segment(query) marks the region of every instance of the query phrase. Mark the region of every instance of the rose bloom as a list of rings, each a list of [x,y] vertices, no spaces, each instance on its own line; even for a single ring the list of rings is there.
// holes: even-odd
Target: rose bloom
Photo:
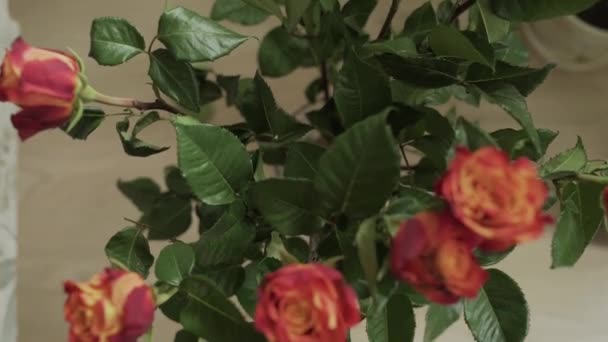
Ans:
[[[473,152],[463,148],[458,149],[455,157],[437,188],[438,193],[448,202],[454,216],[472,231],[485,240],[481,245],[482,249],[492,251],[503,251],[518,243],[535,239],[541,235],[546,224],[551,222],[551,218],[542,212],[544,204],[549,194],[547,186],[539,177],[533,163],[524,157],[511,162],[506,153],[494,147],[486,147]]]
[[[21,138],[25,140],[40,131],[61,126],[69,120],[74,107],[77,92],[80,85],[79,76],[80,68],[77,60],[73,57],[58,51],[36,48],[29,45],[21,39],[17,39],[5,56],[0,72],[0,101],[6,101],[11,102],[21,107],[21,111],[14,115],[11,119]]]
[[[259,299],[255,314],[255,327],[263,333],[270,342],[346,342],[347,330],[361,321],[357,298],[356,294],[345,282],[341,274],[332,268],[319,264],[292,264],[284,267],[266,276],[259,289]]]
[[[69,342],[134,342],[151,327],[156,307],[152,290],[138,274],[115,269],[107,269],[101,273],[96,275],[89,281],[85,283],[76,283],[68,280],[64,285],[68,297],[65,304],[64,311],[66,321],[70,324],[69,337]]]
[[[393,240],[391,248],[391,268],[394,275],[398,278],[406,282],[431,301],[442,304],[452,304],[458,301],[461,297],[474,298],[477,294],[487,279],[487,274],[479,265],[472,251],[476,243],[476,238],[447,213],[429,212],[423,212],[408,220],[403,222],[398,233]]]

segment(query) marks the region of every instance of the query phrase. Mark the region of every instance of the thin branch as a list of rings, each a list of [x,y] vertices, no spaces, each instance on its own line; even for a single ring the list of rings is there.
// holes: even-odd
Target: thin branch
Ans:
[[[325,102],[329,102],[330,98],[331,98],[330,91],[330,87],[328,73],[328,67],[327,62],[323,62],[320,67],[321,71],[321,82],[322,84],[325,101]]]
[[[390,35],[391,31],[392,22],[398,10],[401,0],[392,0],[391,6],[389,10],[388,14],[382,27],[377,38],[378,40],[386,38]]]
[[[406,165],[407,170],[413,170],[413,169],[407,157],[405,150],[406,145],[405,144],[401,144],[400,146],[400,150],[403,158]]]
[[[465,12],[476,3],[476,0],[466,0],[465,2],[459,3],[459,4],[455,9],[451,17],[450,18],[450,23],[454,23],[458,18],[461,15]]]

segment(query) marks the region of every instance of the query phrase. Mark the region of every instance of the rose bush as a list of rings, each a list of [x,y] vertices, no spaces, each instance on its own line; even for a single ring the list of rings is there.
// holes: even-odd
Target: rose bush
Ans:
[[[32,47],[19,38],[8,51],[0,73],[0,99],[22,107],[12,122],[23,140],[43,130],[60,127],[73,139],[87,139],[104,121],[123,116],[115,125],[124,153],[134,157],[148,157],[170,149],[141,140],[140,133],[156,122],[166,122],[175,128],[177,165],[165,168],[163,188],[151,177],[118,182],[118,188],[140,212],[140,217],[126,219],[131,225],[115,233],[104,248],[112,267],[86,282],[65,282],[70,341],[131,342],[150,331],[155,308],[182,327],[174,341],[243,342],[279,342],[346,341],[353,326],[364,323],[370,342],[414,341],[416,310],[427,310],[424,341],[433,341],[462,315],[476,342],[521,342],[528,335],[528,305],[522,289],[507,274],[492,268],[522,243],[541,237],[552,217],[547,212],[559,208],[551,249],[552,268],[574,266],[604,223],[608,194],[608,161],[590,159],[580,138],[575,146],[550,158],[547,152],[558,133],[536,127],[525,100],[543,82],[554,66],[529,67],[527,52],[516,31],[517,23],[577,13],[595,0],[478,0],[425,2],[404,18],[399,11],[401,0],[391,0],[383,26],[376,30],[366,23],[373,11],[382,11],[375,0],[216,0],[209,17],[184,7],[166,8],[149,40],[124,18],[103,17],[93,20],[89,56],[102,66],[118,66],[142,54],[149,61],[150,101],[106,95],[94,90],[76,54]],[[220,24],[224,20],[243,25],[273,22],[277,25],[259,41],[258,72],[247,75],[226,74],[213,63],[252,38]],[[284,110],[266,79],[286,76],[299,68],[317,68],[318,74],[305,89],[304,106],[294,111]],[[468,118],[484,114],[461,106],[442,115],[445,105],[460,100],[478,108],[482,101],[499,106],[521,127],[487,131]],[[239,111],[243,120],[223,127],[206,123],[212,107]],[[163,249],[154,257],[149,241],[160,241]],[[198,237],[187,242],[185,233],[196,225]],[[119,106],[123,112],[105,114],[106,106]],[[155,280],[148,285],[143,281],[153,272]]]

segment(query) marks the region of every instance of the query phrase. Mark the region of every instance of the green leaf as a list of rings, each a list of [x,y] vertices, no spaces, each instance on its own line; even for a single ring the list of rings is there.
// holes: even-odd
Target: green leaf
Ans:
[[[562,205],[561,213],[553,239],[552,248],[552,268],[567,267],[574,266],[596,234],[599,229],[604,223],[604,212],[600,203],[600,199],[605,185],[590,182],[578,181],[571,181],[561,188],[560,195],[560,201]]]
[[[176,333],[176,334],[174,338],[174,342],[199,342],[199,337],[185,330],[181,330]]]
[[[354,125],[348,131],[336,138],[334,145],[322,156],[319,162],[319,172],[315,180],[315,186],[321,195],[320,200],[325,213],[343,212],[353,219],[367,217],[377,212],[383,205],[399,181],[400,167],[400,156],[391,132],[386,123],[386,115],[376,115]]]
[[[518,32],[512,31],[501,41],[493,44],[495,51],[495,55],[497,59],[513,65],[524,66],[528,65],[529,56],[528,49],[520,38]]]
[[[163,152],[169,149],[169,147],[161,147],[147,143],[137,138],[135,134],[128,132],[130,126],[129,119],[125,117],[125,119],[116,123],[116,129],[119,135],[120,140],[124,150],[126,154],[136,157],[146,157]]]
[[[372,217],[362,222],[355,237],[355,243],[357,247],[359,258],[370,292],[375,296],[376,293],[379,264],[376,247],[376,232],[377,226],[376,221],[376,217]]]
[[[142,212],[147,212],[153,207],[157,200],[161,195],[161,191],[159,185],[153,180],[149,178],[139,178],[129,181],[118,181],[117,186],[121,193],[125,196]]]
[[[303,240],[303,239],[299,237],[295,237],[289,238],[281,237],[284,246],[286,251],[293,256],[300,262],[304,263],[308,262],[310,254],[310,248],[307,242]]]
[[[230,265],[230,266],[217,269],[205,270],[200,273],[209,278],[215,285],[219,289],[223,292],[226,297],[232,297],[240,287],[244,281],[245,273],[244,269],[239,265]]]
[[[270,31],[263,39],[258,50],[258,59],[261,73],[265,76],[274,77],[281,77],[289,74],[300,66],[306,66],[314,63],[310,54],[310,47],[307,39],[292,36],[282,25]],[[300,2],[306,0],[296,0]]]
[[[238,95],[240,75],[232,76],[217,75],[217,81],[218,85],[225,91],[226,95],[226,105],[231,106],[235,104]]]
[[[192,208],[190,199],[177,197],[171,194],[160,197],[149,211],[145,213],[141,219],[141,223],[150,226],[149,231],[148,238],[152,240],[166,240],[175,238],[181,235],[187,231],[191,224]]]
[[[64,126],[62,129],[69,135],[74,139],[82,140],[86,140],[101,124],[105,119],[105,114],[103,110],[99,109],[84,108],[82,117],[78,121],[68,132],[67,127]]]
[[[244,320],[239,311],[229,299],[207,278],[200,276],[196,276],[185,279],[179,289],[187,295],[187,303],[180,315],[180,322],[185,329],[194,334],[208,341],[237,342],[246,341],[263,341],[253,327]]]
[[[426,322],[424,337],[424,342],[431,342],[436,340],[440,336],[453,324],[460,318],[460,314],[462,310],[462,305],[458,304],[450,306],[431,304],[429,306],[425,316]]]
[[[216,21],[227,20],[244,25],[256,25],[262,23],[267,18],[267,14],[265,12],[258,9],[247,4],[242,0],[217,0],[214,4],[211,13],[211,19]]]
[[[541,153],[539,154],[536,152],[527,134],[524,130],[502,129],[492,133],[493,138],[497,141],[501,149],[509,153],[510,157],[514,160],[522,157],[526,157],[534,161],[537,161],[544,156],[550,144],[555,140],[559,133],[545,129],[537,129],[541,140]]]
[[[200,98],[200,105],[205,105],[214,102],[222,97],[222,92],[221,88],[217,84],[213,82],[208,80],[200,81],[200,87],[199,85],[200,91],[199,90]]]
[[[576,145],[572,148],[556,155],[545,163],[541,165],[539,172],[542,178],[554,178],[566,174],[575,174],[582,170],[586,165],[588,161],[587,154],[581,138],[578,137]]]
[[[179,60],[185,60],[190,62],[211,61],[219,58],[228,54],[249,38],[234,32],[214,22],[213,20],[203,17],[192,11],[182,7],[178,7],[164,13],[160,20],[158,32],[158,38],[173,54]]]
[[[501,40],[509,33],[511,25],[509,21],[503,19],[498,17],[494,12],[491,7],[490,0],[477,0],[476,5],[479,10],[480,15],[483,25],[484,31],[488,39],[489,43],[493,43]]]
[[[318,172],[318,161],[325,150],[320,146],[304,142],[297,142],[289,145],[288,148],[284,171],[284,176],[288,178],[298,178],[314,180]]]
[[[503,62],[497,62],[495,70],[479,65],[474,65],[469,68],[466,76],[467,82],[474,84],[482,88],[487,85],[495,85],[499,83],[507,83],[513,85],[523,96],[527,96],[533,92],[546,78],[555,67],[552,63],[540,69],[514,66]]]
[[[282,20],[283,20],[284,16],[279,6],[275,0],[241,0],[244,2],[269,14],[273,15]]]
[[[488,270],[490,276],[488,281],[475,299],[468,299],[464,301],[464,313],[466,322],[476,341],[511,342],[523,342],[528,332],[529,317],[528,306],[523,293],[514,280],[504,273],[495,269]]]
[[[412,12],[412,14],[406,19],[404,27],[403,33],[414,40],[418,45],[437,25],[437,17],[430,1],[426,1],[425,3]]]
[[[497,105],[510,114],[512,118],[516,120],[528,134],[537,152],[540,153],[542,148],[541,147],[540,137],[534,125],[531,114],[529,113],[525,99],[519,92],[515,86],[505,83],[496,83],[498,84],[485,85],[480,88],[482,91],[485,99],[492,103]]]
[[[112,66],[121,64],[143,52],[146,48],[143,36],[125,19],[113,17],[97,18],[93,21],[90,34],[91,42],[89,56],[96,60],[101,65]]]
[[[247,192],[251,202],[260,212],[266,221],[272,225],[276,230],[285,235],[298,235],[309,234],[321,228],[322,224],[321,218],[313,212],[318,203],[318,195],[315,190],[313,182],[308,180],[288,179],[269,179],[252,184]]]
[[[401,223],[410,218],[423,211],[438,209],[443,206],[443,202],[432,193],[420,188],[407,186],[400,190],[398,197],[390,203],[384,212],[384,218],[389,231],[393,237],[397,233]]]
[[[362,51],[364,54],[375,55],[387,53],[399,56],[406,57],[414,56],[418,54],[416,48],[414,41],[408,37],[403,36],[388,40],[377,42],[372,42],[367,44],[363,46]]]
[[[150,252],[148,241],[143,235],[141,230],[136,228],[127,228],[114,235],[105,246],[105,253],[112,264],[126,270],[138,273],[145,278],[148,276],[149,270],[154,262],[154,257]]]
[[[447,59],[427,57],[402,57],[390,54],[386,54],[377,57],[385,72],[397,79],[415,86],[423,88],[442,88],[461,82],[458,77],[460,65]]]
[[[254,315],[257,300],[258,288],[263,279],[266,274],[273,272],[280,268],[282,265],[280,261],[276,259],[266,257],[258,262],[253,261],[245,267],[245,279],[242,285],[236,294],[240,304],[250,316]]]
[[[212,205],[230,204],[236,199],[236,195],[253,176],[252,164],[247,151],[237,138],[226,130],[216,126],[202,124],[185,117],[177,117],[174,123],[177,133],[179,166],[196,196],[205,203]]]
[[[570,0],[566,1],[562,0],[491,0],[492,7],[497,15],[511,21],[533,21],[547,19],[561,16],[572,15],[580,12],[590,7],[599,0]]]
[[[298,24],[302,18],[305,12],[313,0],[285,0],[285,6],[287,15],[287,19],[286,24],[289,30],[293,30]]]
[[[410,106],[433,106],[447,103],[452,98],[452,88],[448,87],[433,89],[420,88],[398,80],[393,80],[391,83],[391,90],[393,101]]]
[[[180,195],[186,196],[190,196],[192,192],[187,182],[183,176],[180,169],[175,166],[170,166],[165,168],[164,172],[165,178],[165,182],[169,190],[174,193]]]
[[[200,111],[199,85],[194,72],[190,64],[188,63],[176,60],[167,50],[160,49],[153,52],[150,57],[150,62],[149,75],[157,87],[168,96],[182,106],[194,112]]]
[[[356,30],[360,30],[364,27],[377,4],[377,0],[351,0],[345,4],[342,10],[342,14],[344,18],[344,22],[351,27]]]
[[[193,248],[189,245],[182,242],[175,242],[161,250],[155,265],[155,274],[157,279],[172,285],[179,286],[183,279],[189,276],[194,266],[195,257]]]
[[[367,318],[367,325],[366,329],[370,342],[402,342],[413,341],[416,327],[415,318],[411,302],[407,295],[400,293],[394,293],[388,300],[385,307],[381,310],[377,310],[373,305],[369,310]]]
[[[495,59],[492,47],[487,42],[480,39],[470,32],[463,33],[452,27],[448,26],[438,26],[430,33],[429,38],[430,46],[434,53],[441,57],[456,57],[470,62],[483,64],[493,68],[495,63]]]
[[[503,260],[514,251],[515,247],[514,247],[502,252],[489,252],[483,251],[478,249],[474,251],[475,256],[477,259],[480,265],[485,267],[492,266],[497,264]]]
[[[348,52],[343,66],[338,76],[334,97],[337,109],[340,114],[345,127],[349,127],[358,122],[370,116],[378,113],[391,104],[391,97],[389,79],[379,67],[373,64],[371,60],[364,61],[353,51]]]
[[[197,265],[201,267],[207,267],[225,264],[240,264],[244,253],[255,237],[255,229],[251,224],[244,220],[244,207],[242,203],[236,202],[228,211],[223,214],[213,227],[203,232],[196,247]]]
[[[470,150],[476,150],[481,148],[485,146],[498,146],[497,142],[494,139],[491,135],[483,130],[477,125],[461,117],[458,120],[455,126],[456,138],[455,145],[463,145],[467,146]]]

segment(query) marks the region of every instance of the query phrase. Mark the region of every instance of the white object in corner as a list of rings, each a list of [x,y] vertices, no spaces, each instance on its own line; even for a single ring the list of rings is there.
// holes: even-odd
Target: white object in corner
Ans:
[[[16,181],[17,153],[17,137],[10,121],[10,115],[15,112],[16,108],[10,104],[0,103],[0,342],[17,342],[16,285],[17,229],[17,204]],[[0,58],[3,58],[5,51],[18,34],[17,24],[9,17],[7,0],[0,0]]]
[[[559,68],[569,71],[577,72],[594,70],[608,65],[608,31],[592,26],[575,15],[548,20],[535,22],[522,25],[524,35],[534,51],[548,62],[556,63]]]

